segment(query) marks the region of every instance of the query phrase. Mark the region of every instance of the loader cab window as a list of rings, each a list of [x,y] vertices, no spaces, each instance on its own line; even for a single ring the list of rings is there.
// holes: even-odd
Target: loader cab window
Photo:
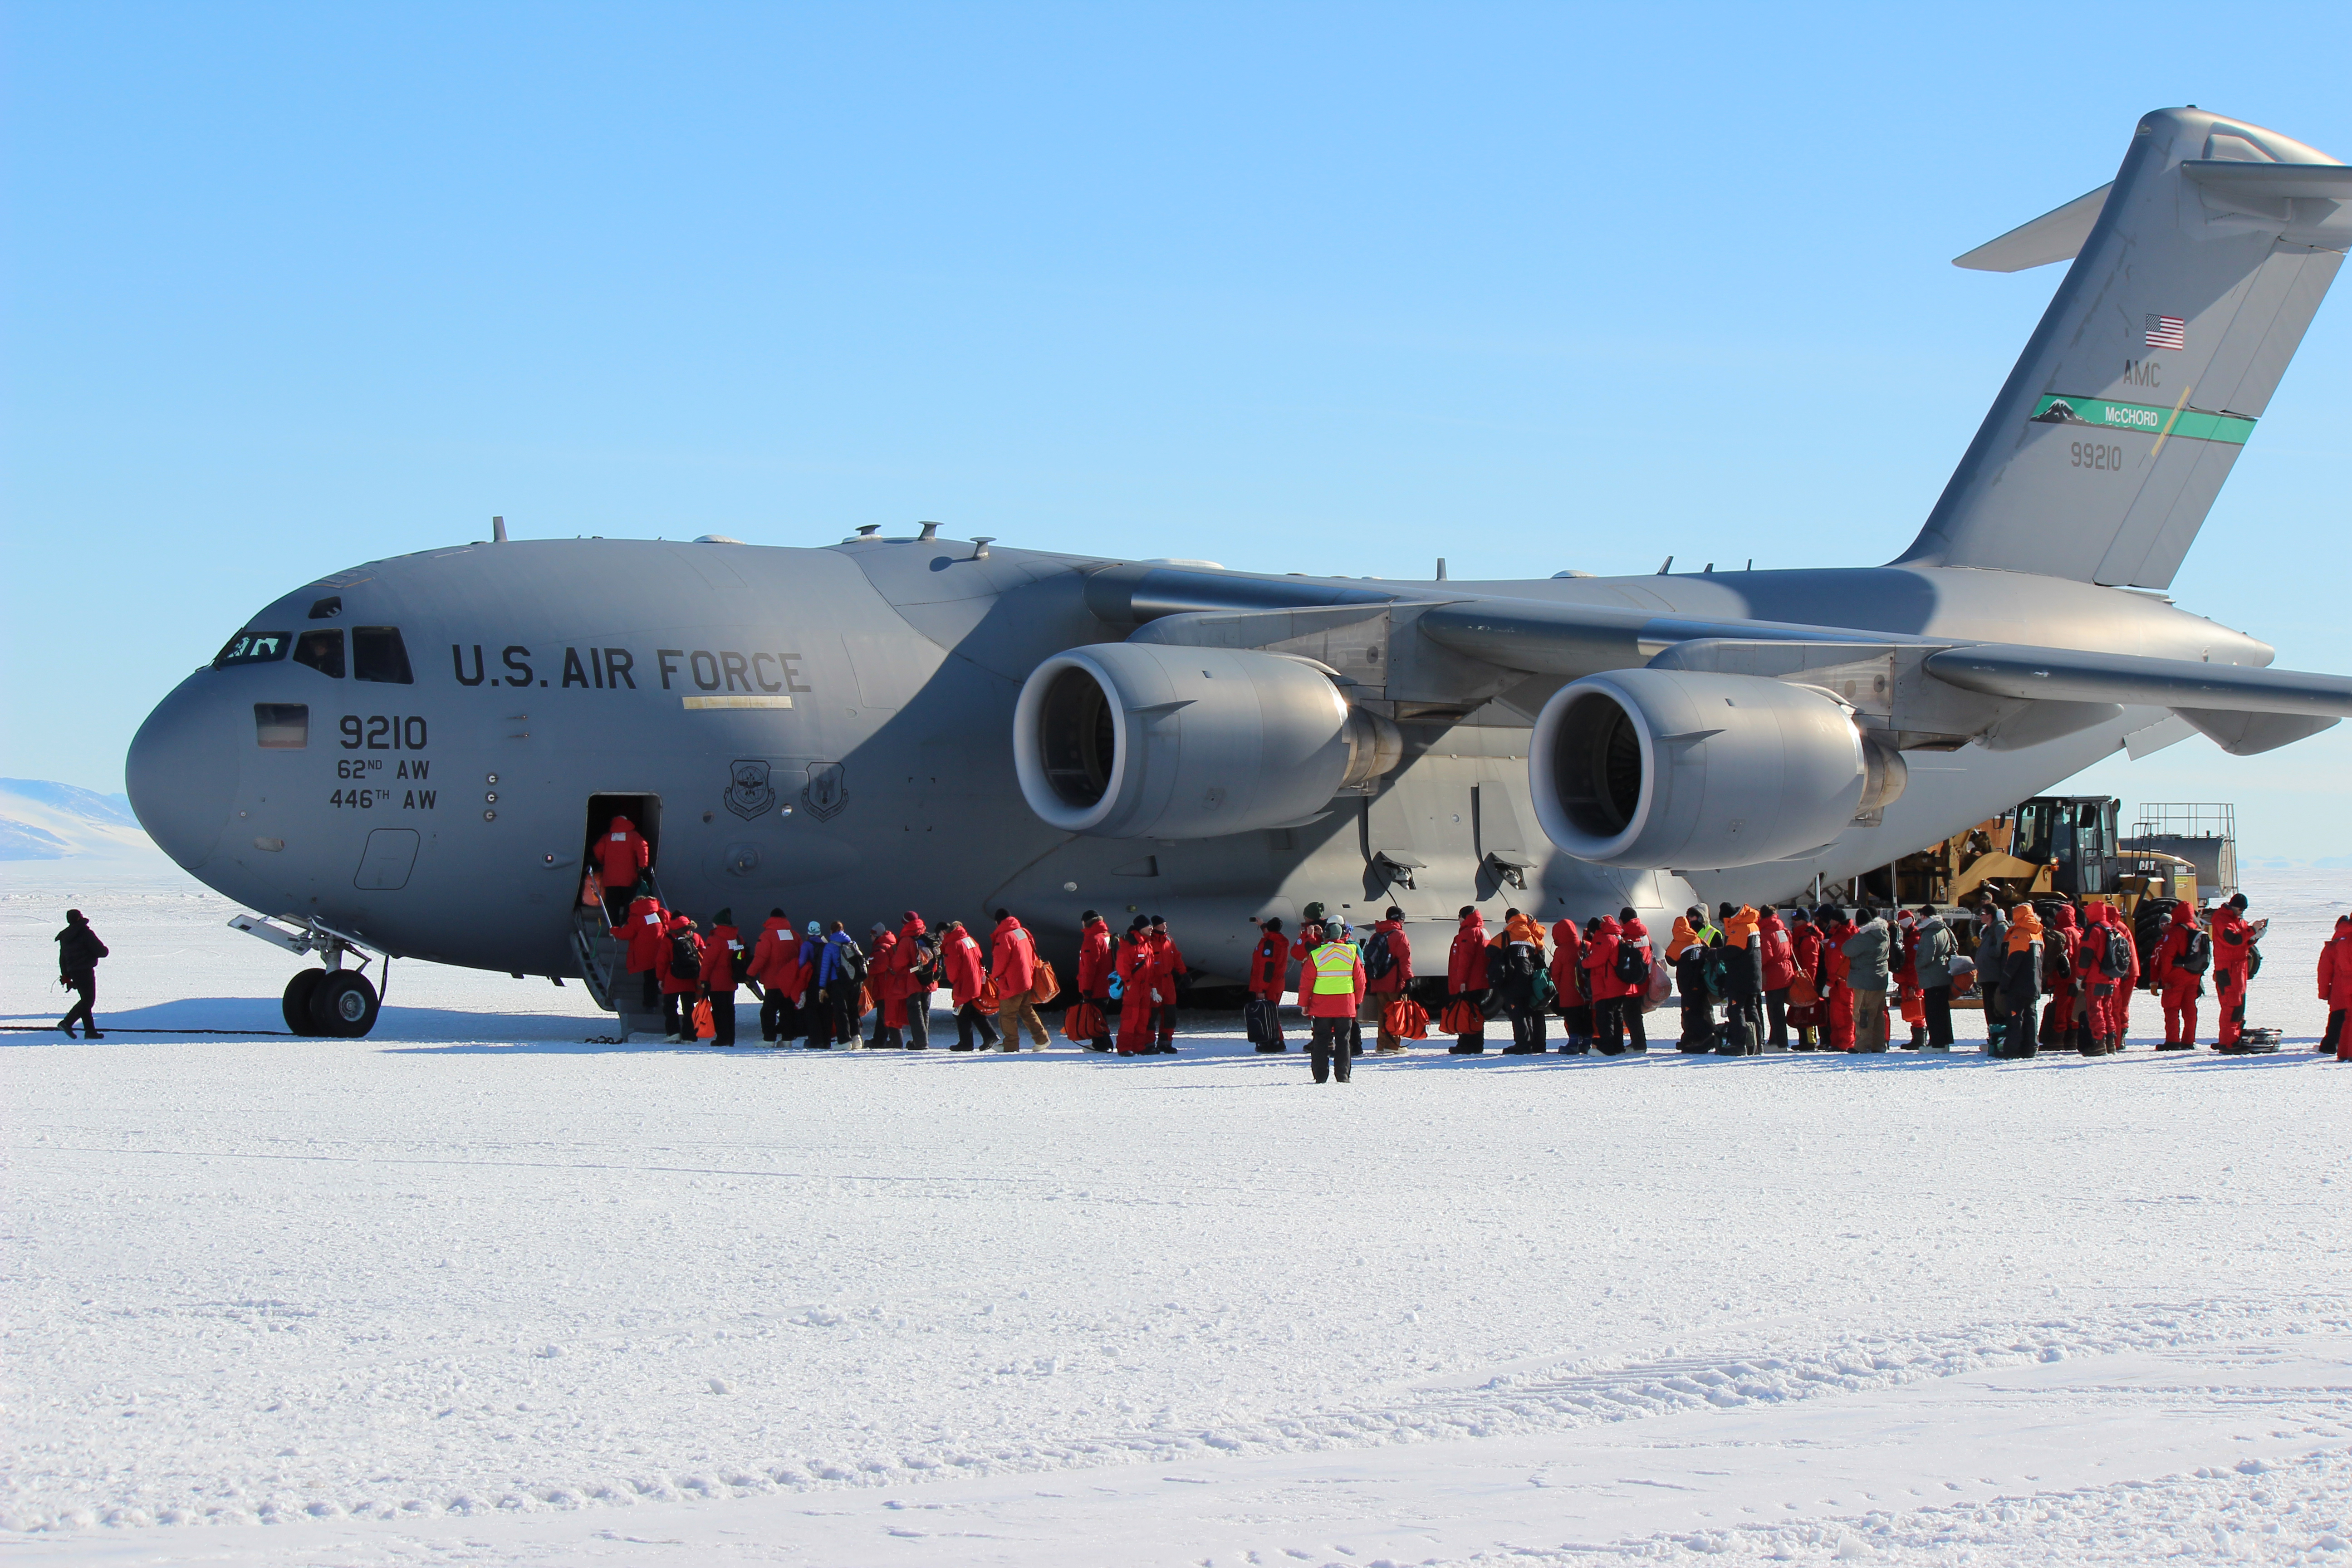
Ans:
[[[345,675],[345,663],[343,639],[341,630],[308,631],[297,639],[293,656],[294,662],[312,668],[331,678],[340,679]]]
[[[2016,816],[2012,842],[2012,853],[2021,859],[2037,864],[2047,864],[2052,858],[2055,807],[2053,803],[2032,801],[2020,806]]]
[[[233,666],[274,662],[286,658],[291,639],[287,632],[243,630],[228,640],[213,662],[213,668],[219,669]]]
[[[414,679],[399,628],[388,626],[356,626],[352,631],[353,674],[357,680],[412,685]]]

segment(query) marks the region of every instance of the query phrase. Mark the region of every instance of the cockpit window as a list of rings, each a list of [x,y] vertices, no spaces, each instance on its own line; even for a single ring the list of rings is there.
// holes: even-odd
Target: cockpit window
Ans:
[[[215,658],[212,666],[216,669],[236,665],[273,662],[286,658],[291,639],[289,634],[282,631],[262,631],[244,630],[233,637]]]
[[[333,679],[342,679],[345,671],[343,639],[341,630],[307,631],[298,638],[293,656],[295,662],[313,668]]]
[[[357,680],[403,684],[413,684],[411,668],[399,629],[392,626],[357,626],[352,630],[353,674]]]

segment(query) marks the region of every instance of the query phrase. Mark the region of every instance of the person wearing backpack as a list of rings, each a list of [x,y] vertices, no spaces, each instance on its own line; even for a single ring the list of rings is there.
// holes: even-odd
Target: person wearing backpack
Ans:
[[[58,1026],[69,1038],[76,1037],[74,1026],[77,1018],[83,1022],[87,1039],[104,1038],[97,1026],[94,1016],[96,963],[110,955],[108,949],[89,926],[81,910],[68,910],[65,926],[53,938],[58,944],[59,984],[76,993],[76,1003]]]
[[[1543,1006],[1537,987],[1538,975],[1545,973],[1540,928],[1517,910],[1507,910],[1504,931],[1496,936],[1488,968],[1510,1021],[1514,1041],[1502,1054],[1535,1054],[1544,1050]]]
[[[2099,902],[2085,909],[2089,927],[2085,943],[2089,1001],[2086,1008],[2091,1048],[2086,1054],[2102,1055],[2118,1054],[2124,1049],[2124,1008],[2139,968],[2131,938],[2118,908]]]
[[[2210,936],[2201,926],[2196,908],[2184,900],[2174,907],[2168,918],[2166,932],[2152,959],[2151,971],[2165,1017],[2166,1038],[2159,1049],[2180,1050],[2195,1048],[2200,999],[2205,993],[2205,980],[2212,966],[2213,951]]]
[[[2072,904],[2061,901],[2053,904],[2042,917],[2042,990],[2045,1005],[2037,1037],[2038,1043],[2057,1049],[2072,1046],[2075,996],[2080,975],[2077,959],[2081,940]]]
[[[1958,942],[1948,923],[1930,904],[1920,905],[1914,931],[1913,961],[1916,980],[1920,991],[1926,1033],[1925,1048],[1949,1051],[1954,1042],[1950,1005],[1954,986],[1949,964],[1958,954]]]
[[[1391,905],[1375,926],[1362,953],[1366,982],[1364,1005],[1375,1025],[1375,1054],[1402,1054],[1407,1048],[1403,1040],[1388,1029],[1386,1008],[1392,1000],[1406,994],[1412,978],[1411,942],[1404,931],[1402,909]]]
[[[1736,906],[1727,901],[1718,908],[1723,934],[1725,995],[1727,1004],[1727,1037],[1739,1047],[1734,1054],[1760,1055],[1765,1027],[1760,917],[1752,906]]]
[[[656,971],[662,1001],[666,1044],[688,1043],[694,1037],[690,1001],[700,986],[703,944],[691,920],[681,914],[672,914],[657,953]]]
[[[859,994],[866,976],[866,955],[846,931],[844,921],[835,920],[832,923],[821,947],[817,981],[821,1022],[809,1041],[813,1048],[831,1049],[837,1040],[855,1048],[859,1040],[859,1026],[865,1011]]]

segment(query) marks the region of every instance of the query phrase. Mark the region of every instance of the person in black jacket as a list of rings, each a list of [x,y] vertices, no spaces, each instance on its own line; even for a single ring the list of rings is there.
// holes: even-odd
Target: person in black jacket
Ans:
[[[94,1001],[96,993],[95,964],[109,954],[109,950],[89,927],[81,910],[68,910],[66,915],[67,926],[58,933],[59,984],[77,992],[77,1003],[60,1021],[59,1027],[68,1037],[76,1037],[74,1026],[77,1018],[87,1024],[86,1038],[103,1038],[94,1021]]]

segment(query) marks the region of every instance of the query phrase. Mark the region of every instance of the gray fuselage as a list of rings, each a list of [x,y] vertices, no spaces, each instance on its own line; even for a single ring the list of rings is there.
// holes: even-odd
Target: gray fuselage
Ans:
[[[1013,706],[1027,673],[1057,650],[1129,635],[1088,609],[1085,576],[1105,562],[928,539],[863,539],[819,549],[604,540],[501,542],[435,551],[361,566],[289,594],[247,622],[260,632],[397,627],[414,679],[408,685],[333,675],[285,659],[198,669],[156,709],[136,738],[127,764],[131,801],[157,843],[202,881],[260,913],[314,920],[398,955],[534,975],[574,973],[568,942],[596,795],[658,797],[657,874],[669,904],[702,920],[729,906],[747,929],[780,907],[796,922],[842,918],[856,933],[911,909],[980,930],[998,905],[1012,907],[1057,952],[1075,936],[1082,909],[1167,914],[1196,972],[1240,975],[1260,918],[1319,900],[1360,917],[1393,901],[1406,909],[1430,969],[1461,904],[1581,919],[1630,904],[1652,916],[1698,896],[1772,900],[1889,861],[2044,788],[2168,720],[2150,708],[2023,750],[1913,752],[1910,787],[1875,826],[1852,828],[1817,858],[1688,878],[1596,867],[1557,853],[1536,831],[1526,763],[1530,720],[1563,677],[1522,678],[1465,716],[1405,719],[1403,765],[1309,826],[1180,843],[1076,837],[1047,826],[1024,804],[1011,756]],[[2146,594],[1979,568],[1895,567],[1481,583],[1275,578],[1303,595],[1377,592],[1421,601],[1492,596],[1599,605],[1718,621],[1758,620],[2242,664],[2268,663],[2266,647]],[[1374,837],[1410,837],[1415,886],[1393,885],[1371,864]],[[1500,880],[1491,851],[1522,851],[1525,889]],[[261,745],[257,707],[277,716],[276,745]],[[295,745],[287,710],[307,717]]]

